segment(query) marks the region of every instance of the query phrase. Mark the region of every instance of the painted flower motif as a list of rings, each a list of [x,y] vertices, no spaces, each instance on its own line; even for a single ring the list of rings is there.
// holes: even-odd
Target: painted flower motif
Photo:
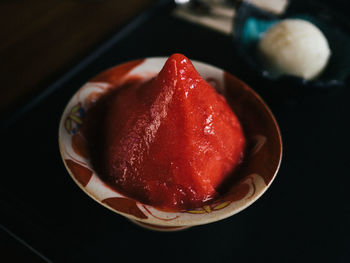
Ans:
[[[218,203],[202,206],[204,207],[197,208],[193,210],[190,210],[186,211],[186,212],[194,214],[200,214],[211,213],[213,211],[219,210],[224,208],[228,206],[232,201],[225,201],[223,202]]]
[[[79,130],[83,122],[84,117],[85,115],[85,111],[81,104],[82,103],[79,103],[73,107],[70,112],[64,123],[65,127],[65,128],[69,134],[76,134]]]
[[[101,201],[104,203],[115,210],[124,213],[129,214],[141,219],[147,219],[148,217],[137,205],[136,201],[132,199],[120,197],[110,197],[112,198],[107,198]]]
[[[88,168],[82,165],[75,161],[70,159],[66,159],[65,161],[67,165],[71,172],[79,183],[83,186],[86,187],[90,180],[93,174],[93,172]]]
[[[217,201],[217,202],[200,207],[192,210],[186,211],[185,212],[193,214],[201,214],[210,213],[224,208],[231,204],[231,203],[239,201],[243,199],[248,199],[255,195],[256,189],[255,183],[254,182],[253,175],[250,175],[243,181],[233,186],[230,190],[222,199]],[[250,196],[249,192],[251,192]]]

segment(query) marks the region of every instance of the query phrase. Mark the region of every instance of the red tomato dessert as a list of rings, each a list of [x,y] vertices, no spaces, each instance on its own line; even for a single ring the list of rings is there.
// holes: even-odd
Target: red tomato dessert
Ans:
[[[197,207],[216,196],[218,187],[242,161],[245,144],[245,140],[242,128],[238,119],[223,97],[201,77],[187,57],[180,54],[173,54],[166,62],[163,68],[156,77],[145,83],[138,83],[122,88],[111,97],[106,115],[104,131],[104,149],[101,155],[105,173],[105,178],[109,184],[127,195],[145,203],[167,210],[183,210]]]

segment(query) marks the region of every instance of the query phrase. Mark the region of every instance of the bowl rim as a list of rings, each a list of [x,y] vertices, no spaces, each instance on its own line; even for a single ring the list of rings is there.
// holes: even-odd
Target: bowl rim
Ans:
[[[108,209],[129,219],[149,224],[172,227],[181,226],[190,226],[206,224],[225,219],[233,215],[238,213],[251,205],[265,193],[274,180],[279,170],[281,164],[283,152],[282,137],[278,124],[271,110],[257,92],[256,92],[250,87],[232,74],[220,68],[207,63],[191,59],[191,61],[195,67],[202,66],[209,67],[221,72],[234,76],[236,80],[245,85],[247,89],[263,106],[272,120],[277,133],[279,147],[278,162],[275,170],[273,173],[272,179],[252,198],[245,202],[237,208],[231,209],[229,210],[225,208],[226,212],[215,216],[202,217],[198,221],[198,215],[194,214],[190,215],[197,219],[189,221],[185,219],[177,222],[162,220],[155,220],[151,217],[144,219],[136,217],[133,215],[119,211],[98,199],[95,195],[87,190],[77,179],[65,161],[66,157],[63,150],[62,136],[61,132],[66,129],[64,127],[65,114],[78,92],[82,90],[86,84],[92,80],[90,79],[86,82],[78,89],[73,94],[65,106],[60,119],[58,130],[58,140],[60,156],[68,173],[73,180],[79,187],[82,190],[91,198]],[[142,60],[166,61],[167,57],[157,56],[155,57],[149,57],[142,59],[136,59],[117,64],[98,73],[97,76],[111,69],[119,67],[127,63]],[[113,189],[117,193],[125,197],[125,198],[135,200],[137,205],[139,204],[143,206],[152,207],[151,205],[146,205]],[[93,173],[97,176],[97,174],[90,165],[90,167]],[[105,188],[109,186],[103,182]],[[168,212],[162,211],[162,213],[174,213],[172,212]]]

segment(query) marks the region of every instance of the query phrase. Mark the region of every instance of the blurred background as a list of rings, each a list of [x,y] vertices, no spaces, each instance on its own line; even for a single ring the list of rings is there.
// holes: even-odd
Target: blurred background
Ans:
[[[0,2],[0,15],[1,23],[0,30],[2,38],[0,49],[0,63],[1,79],[0,110],[2,118],[15,110],[29,99],[49,85],[100,44],[129,22],[136,16],[156,2],[155,0],[131,0],[127,1],[95,0],[53,0],[43,1],[39,0],[27,1],[5,1]]]
[[[138,15],[157,3],[170,1],[144,0],[114,1],[110,0],[65,0],[61,1],[51,0],[46,1],[34,0],[29,2],[20,0],[12,1],[5,0],[0,2],[0,31],[2,38],[0,49],[0,80],[2,84],[0,88],[0,116],[3,120],[58,79],[71,68],[130,22]],[[235,10],[242,0],[174,0],[174,5],[179,6],[174,12],[177,16],[228,35],[232,32],[232,21],[235,14]],[[250,3],[263,10],[281,14],[288,5],[288,0],[251,0]],[[335,0],[331,4],[338,12],[347,15],[347,1]],[[329,1],[320,0],[311,2],[323,2],[327,5]],[[311,8],[310,12],[318,13]]]

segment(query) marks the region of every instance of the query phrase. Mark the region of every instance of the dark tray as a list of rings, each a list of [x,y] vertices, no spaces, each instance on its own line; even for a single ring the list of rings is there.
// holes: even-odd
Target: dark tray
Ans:
[[[152,262],[250,262],[259,261],[292,262],[309,261],[348,262],[350,258],[350,237],[349,233],[350,211],[348,152],[349,116],[349,86],[332,93],[281,101],[268,94],[264,94],[254,76],[244,76],[240,70],[240,61],[235,58],[230,38],[214,31],[178,19],[170,15],[172,6],[164,2],[140,16],[56,82],[52,86],[3,124],[1,131],[2,173],[0,188],[0,222],[3,229],[18,237],[49,260],[56,262],[135,262],[148,260]],[[167,56],[179,52],[191,58],[215,65],[244,78],[268,102],[280,125],[284,146],[282,165],[278,175],[267,193],[249,208],[234,216],[218,222],[173,233],[152,232],[141,228],[98,204],[79,189],[65,170],[58,149],[58,124],[65,105],[77,89],[93,76],[107,68],[132,59],[154,56]]]

